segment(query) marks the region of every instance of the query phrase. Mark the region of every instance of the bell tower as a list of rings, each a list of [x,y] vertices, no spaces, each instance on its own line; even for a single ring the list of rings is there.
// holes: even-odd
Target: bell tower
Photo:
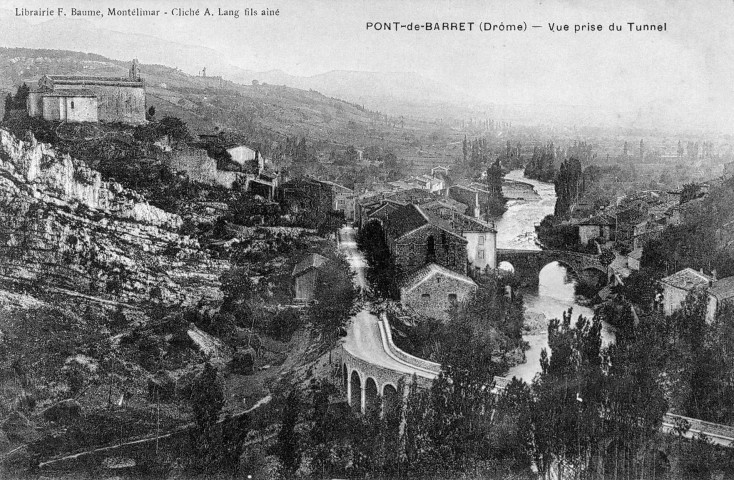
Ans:
[[[138,60],[136,57],[132,62],[131,66],[129,70],[129,79],[132,81],[140,81],[140,70]]]

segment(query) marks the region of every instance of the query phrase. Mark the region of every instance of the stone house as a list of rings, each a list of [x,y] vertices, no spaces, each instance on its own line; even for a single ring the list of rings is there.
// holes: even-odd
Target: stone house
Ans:
[[[734,276],[717,279],[715,272],[708,275],[690,268],[686,268],[660,280],[660,284],[663,288],[663,313],[668,316],[679,310],[689,293],[695,289],[700,289],[706,292],[708,297],[706,317],[707,322],[712,322],[718,310],[724,302],[734,302]]]
[[[424,206],[440,203],[461,213],[465,213],[467,206],[457,201],[447,197],[438,195],[427,190],[419,188],[408,188],[396,191],[381,192],[369,195],[365,195],[356,202],[355,218],[360,225],[364,225],[372,213],[381,208],[385,202],[390,202],[396,205],[405,205],[412,204]]]
[[[347,221],[353,222],[355,219],[355,212],[356,196],[353,190],[333,182],[321,180],[322,183],[332,188],[333,198],[332,210],[343,212]]]
[[[615,219],[605,214],[601,214],[583,221],[578,224],[579,232],[579,239],[581,244],[586,245],[595,239],[600,237],[606,241],[614,240],[616,223]]]
[[[138,61],[134,59],[127,77],[106,77],[71,75],[45,75],[40,78],[37,86],[29,92],[27,103],[28,116],[41,117],[47,120],[78,122],[86,121],[117,122],[132,124],[144,124],[146,120],[146,98],[145,83],[140,77]],[[96,99],[96,103],[92,98],[92,94]]]
[[[617,212],[616,219],[616,231],[615,238],[617,241],[631,244],[634,237],[634,232],[635,226],[647,219],[647,208],[642,211],[635,208],[631,208]]]
[[[467,271],[467,257],[466,250],[468,241],[463,237],[452,230],[436,223],[417,205],[410,204],[389,212],[373,216],[383,222],[388,248],[395,261],[406,273],[410,273],[430,263],[434,263],[464,275]]]
[[[313,253],[308,255],[294,267],[292,274],[294,281],[295,300],[306,302],[313,300],[315,294],[315,290],[320,268],[330,260],[318,254]]]
[[[734,276],[730,276],[719,280],[714,280],[709,290],[709,299],[707,309],[707,321],[713,321],[718,310],[724,302],[730,302],[734,301]]]
[[[476,185],[451,185],[446,191],[448,197],[468,206],[470,214],[477,218],[486,213],[487,206],[491,198],[490,192]]]
[[[319,181],[306,177],[302,177],[282,183],[278,190],[278,199],[285,210],[293,214],[306,213],[312,215],[317,218],[325,215],[332,210],[334,202],[334,195],[332,187]]]
[[[636,271],[640,270],[640,264],[642,256],[643,250],[642,248],[638,248],[629,253],[627,257],[627,267],[631,270]]]
[[[697,288],[708,289],[712,282],[712,278],[701,271],[701,273],[691,268],[686,268],[669,276],[665,277],[660,280],[660,284],[663,289],[663,302],[662,306],[664,315],[671,315],[678,310],[690,292]]]
[[[636,224],[633,228],[632,249],[641,249],[649,240],[660,238],[666,226],[666,220],[663,218],[658,220],[648,219]]]
[[[453,231],[467,240],[467,260],[471,271],[484,271],[488,268],[493,270],[497,267],[496,256],[496,237],[497,233],[493,225],[478,219],[464,215],[454,210],[445,208],[441,203],[422,205],[422,210],[427,214],[432,223]]]
[[[451,308],[469,299],[477,290],[477,285],[471,278],[433,263],[429,263],[404,279],[400,287],[400,300],[403,305],[422,315],[447,321],[449,315],[448,313]]]

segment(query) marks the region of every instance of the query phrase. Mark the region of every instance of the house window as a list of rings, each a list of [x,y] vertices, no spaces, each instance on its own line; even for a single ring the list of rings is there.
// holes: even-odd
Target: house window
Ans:
[[[482,235],[481,234],[478,238],[478,244],[480,245],[484,245],[485,241],[485,237]]]
[[[74,109],[75,107],[74,102],[72,99],[71,104],[71,108]]]
[[[455,293],[450,293],[449,292],[448,297],[449,302],[454,303],[458,302],[457,301],[457,294]]]
[[[421,298],[425,300],[431,299],[430,298],[430,294],[426,293],[425,293],[421,295]]]
[[[483,259],[485,258],[485,254],[484,250],[479,250],[478,253],[478,257],[479,259]]]

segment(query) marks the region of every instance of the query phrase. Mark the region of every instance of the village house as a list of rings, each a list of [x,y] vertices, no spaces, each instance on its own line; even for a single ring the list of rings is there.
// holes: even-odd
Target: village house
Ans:
[[[614,218],[604,214],[601,214],[583,221],[578,224],[579,232],[579,239],[581,244],[586,245],[590,242],[600,237],[605,242],[615,240],[615,232],[616,222]]]
[[[382,222],[386,237],[388,248],[396,263],[405,273],[410,273],[430,263],[435,263],[463,275],[467,274],[467,240],[463,237],[450,229],[437,225],[419,206],[410,204],[391,211],[384,211],[372,216]]]
[[[315,294],[316,284],[321,267],[330,260],[318,254],[313,253],[308,255],[294,267],[292,274],[294,281],[295,300],[305,302],[313,300]]]
[[[405,278],[400,287],[400,300],[403,305],[412,309],[417,313],[425,316],[444,320],[448,319],[450,309],[469,299],[477,290],[477,285],[471,278],[433,263],[429,263]]]
[[[663,289],[663,313],[666,315],[672,315],[675,311],[679,310],[682,304],[690,292],[697,288],[704,289],[708,289],[712,282],[712,278],[702,272],[697,271],[691,268],[686,268],[669,276],[665,277],[660,280],[660,284]]]
[[[50,121],[83,122],[116,122],[132,124],[144,124],[146,120],[146,98],[145,83],[140,77],[139,65],[136,58],[130,67],[128,77],[104,77],[72,75],[45,75],[38,81],[38,85],[29,92],[27,103],[27,114],[32,117],[40,117]]]
[[[333,182],[321,180],[322,183],[331,187],[333,194],[333,199],[332,210],[344,213],[346,220],[351,222],[355,221],[356,196],[353,190]]]
[[[435,193],[439,192],[445,188],[445,183],[442,178],[434,177],[427,175],[421,175],[419,176],[413,177],[409,180],[410,182],[420,184],[421,188]]]
[[[646,220],[648,215],[646,207],[642,212],[636,208],[631,208],[619,211],[616,213],[616,230],[615,237],[616,241],[626,243],[632,244],[635,226]]]
[[[627,266],[630,270],[635,271],[640,270],[640,264],[642,256],[643,250],[641,247],[630,252],[627,256]]]
[[[734,276],[730,276],[719,280],[714,280],[709,290],[709,299],[707,307],[707,321],[712,322],[724,302],[730,302],[734,301]]]
[[[410,204],[421,205],[429,205],[438,202],[461,213],[465,213],[467,206],[450,198],[431,193],[430,191],[418,188],[409,188],[396,191],[383,192],[364,195],[356,204],[356,212],[355,214],[357,222],[362,226],[369,218],[372,213],[382,207],[384,202],[391,202],[397,205],[406,205]]]
[[[292,214],[306,214],[319,218],[327,215],[332,209],[334,202],[334,193],[332,187],[317,180],[305,177],[301,177],[281,184],[278,193],[279,200],[286,210]]]
[[[490,200],[490,192],[475,185],[451,185],[446,191],[446,196],[467,205],[470,210],[470,214],[479,219],[486,212],[487,206]]]
[[[734,276],[718,280],[714,271],[711,275],[706,275],[701,271],[697,271],[691,268],[686,268],[660,280],[660,284],[663,289],[663,314],[671,315],[680,309],[687,296],[695,289],[700,289],[708,294],[706,317],[707,322],[712,322],[723,302],[730,302],[734,300]]]
[[[421,207],[432,223],[453,231],[467,240],[467,261],[472,272],[483,272],[488,269],[493,270],[497,268],[496,257],[496,237],[497,233],[493,225],[476,218],[469,217],[454,210],[445,208],[438,204],[426,204]]]
[[[649,240],[660,238],[665,228],[666,224],[665,219],[653,220],[655,219],[648,219],[636,224],[633,228],[632,249],[641,249]]]

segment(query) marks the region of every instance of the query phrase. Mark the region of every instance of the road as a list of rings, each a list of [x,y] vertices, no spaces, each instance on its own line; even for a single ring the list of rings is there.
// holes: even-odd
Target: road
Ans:
[[[365,305],[364,309],[350,319],[346,337],[343,346],[350,354],[373,365],[391,370],[402,374],[411,375],[415,374],[432,380],[436,375],[431,375],[415,367],[388,354],[383,345],[377,317],[369,311],[369,305]],[[340,243],[339,248],[343,252],[355,273],[355,282],[364,290],[368,288],[364,272],[366,261],[357,247],[354,227],[343,227],[340,231]]]

